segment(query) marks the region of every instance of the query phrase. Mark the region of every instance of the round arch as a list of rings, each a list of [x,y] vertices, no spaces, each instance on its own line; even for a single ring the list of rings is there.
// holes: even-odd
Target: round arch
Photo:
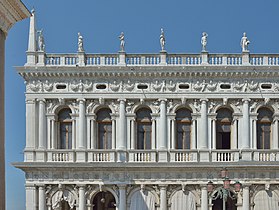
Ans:
[[[186,104],[188,105],[184,104],[176,104],[173,108],[171,112],[171,113],[175,113],[180,109],[187,109],[192,113],[196,113],[196,110],[192,104]]]
[[[199,196],[195,188],[193,187],[186,187],[183,189],[182,190],[182,186],[178,186],[180,187],[175,188],[171,194],[170,195],[168,200],[168,204],[171,205],[172,205],[172,200],[176,194],[177,193],[182,193],[180,192],[187,193],[191,193],[194,199],[195,204],[194,202],[195,207],[196,207],[197,204],[201,204],[199,203],[200,201]],[[197,208],[193,208],[195,209]]]
[[[151,110],[151,114],[157,113],[156,112],[156,111],[154,107],[153,106],[149,106],[145,104],[135,104],[132,108],[131,113],[136,114],[137,111],[143,108],[150,109]]]

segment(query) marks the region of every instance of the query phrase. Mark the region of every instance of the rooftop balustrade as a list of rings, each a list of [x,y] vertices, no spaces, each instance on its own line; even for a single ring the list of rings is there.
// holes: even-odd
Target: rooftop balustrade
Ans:
[[[33,66],[37,65],[42,66],[167,66],[198,66],[202,65],[219,66],[239,66],[243,65],[262,66],[275,66],[279,65],[279,54],[251,54],[247,53],[237,54],[209,54],[206,52],[201,52],[201,54],[169,54],[165,53],[153,54],[128,54],[121,52],[117,54],[87,54],[83,53],[71,54],[37,54],[38,58],[33,60],[39,62],[33,63],[27,63],[26,66]]]

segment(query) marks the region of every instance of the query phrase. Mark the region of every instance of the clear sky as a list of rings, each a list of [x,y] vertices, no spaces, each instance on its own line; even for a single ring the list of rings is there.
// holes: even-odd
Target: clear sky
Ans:
[[[203,31],[208,32],[208,53],[241,53],[240,40],[243,32],[246,31],[250,43],[250,53],[279,53],[279,29],[278,25],[279,15],[279,0],[235,0],[231,1],[223,0],[142,0],[138,1],[125,0],[22,0],[30,10],[34,7],[37,15],[37,27],[44,30],[47,53],[75,53],[77,49],[77,33],[81,32],[84,38],[84,48],[87,53],[116,53],[119,49],[118,35],[123,31],[125,33],[126,53],[158,53],[160,49],[159,39],[160,27],[164,28],[166,40],[166,51],[174,53],[199,53],[201,49],[200,39]],[[6,166],[7,210],[25,210],[25,197],[24,176],[23,172],[11,166],[11,162],[23,161],[23,152],[25,145],[25,110],[24,81],[17,73],[13,66],[21,66],[25,64],[28,38],[29,19],[16,24],[11,30],[7,38],[6,48]]]

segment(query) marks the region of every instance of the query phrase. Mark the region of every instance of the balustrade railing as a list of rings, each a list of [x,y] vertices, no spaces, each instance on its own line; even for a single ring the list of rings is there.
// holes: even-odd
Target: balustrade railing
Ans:
[[[156,162],[156,152],[154,151],[149,151],[141,150],[139,151],[129,151],[129,162]]]
[[[239,161],[239,151],[237,150],[223,150],[217,151],[219,150],[216,150],[212,151],[212,162],[232,162]]]
[[[202,57],[201,54],[166,54],[166,63],[162,65],[178,66],[182,66],[205,65],[203,64],[212,65],[226,65],[235,66],[242,65],[242,54],[208,54],[207,62],[202,61]],[[80,65],[79,60],[80,56],[84,56],[84,66],[102,66],[119,65],[119,54],[86,54],[82,55],[74,54],[45,54],[45,65],[50,66],[73,66]],[[161,65],[161,54],[125,54],[125,60],[126,65],[130,66],[153,65]],[[269,65],[279,65],[279,54],[249,54],[249,63],[254,66]]]
[[[275,150],[274,151],[272,150],[259,150],[254,152],[254,156],[253,160],[256,161],[266,162],[267,161],[279,161],[279,151]]]
[[[173,162],[197,162],[198,160],[198,153],[197,151],[189,150],[176,150],[174,151],[170,151],[170,161]]]
[[[182,162],[180,163],[193,162],[237,162],[241,160],[266,162],[273,161],[279,161],[279,150],[252,150],[244,151],[235,149],[233,150],[209,150],[207,151],[209,159],[207,160],[200,160],[201,152],[198,150],[171,150],[164,154],[167,155],[166,159],[169,162]],[[46,150],[42,156],[42,151],[38,151],[38,155],[32,157],[33,151],[25,151],[25,161],[52,162],[76,162],[77,156],[76,151],[74,150],[59,150]],[[91,150],[93,149],[84,151],[85,155],[85,159],[77,160],[83,162],[116,162],[118,155],[116,150]],[[126,150],[127,156],[126,162],[158,162],[158,151],[154,150]],[[45,157],[46,159],[42,158]]]

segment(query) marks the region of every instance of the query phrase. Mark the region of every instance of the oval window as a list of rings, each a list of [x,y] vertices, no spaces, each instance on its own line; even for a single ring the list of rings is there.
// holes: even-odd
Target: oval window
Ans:
[[[179,89],[189,89],[189,84],[179,84]]]
[[[56,87],[56,89],[66,89],[66,85],[64,84],[57,84]]]
[[[96,89],[106,89],[108,87],[104,84],[100,84],[96,86]]]
[[[231,87],[231,85],[229,84],[221,84],[220,87],[222,89],[230,89]]]
[[[264,89],[271,89],[272,87],[272,85],[270,84],[261,84],[261,88]]]
[[[141,84],[137,85],[137,88],[140,89],[147,89],[148,87],[148,85],[144,84]]]

